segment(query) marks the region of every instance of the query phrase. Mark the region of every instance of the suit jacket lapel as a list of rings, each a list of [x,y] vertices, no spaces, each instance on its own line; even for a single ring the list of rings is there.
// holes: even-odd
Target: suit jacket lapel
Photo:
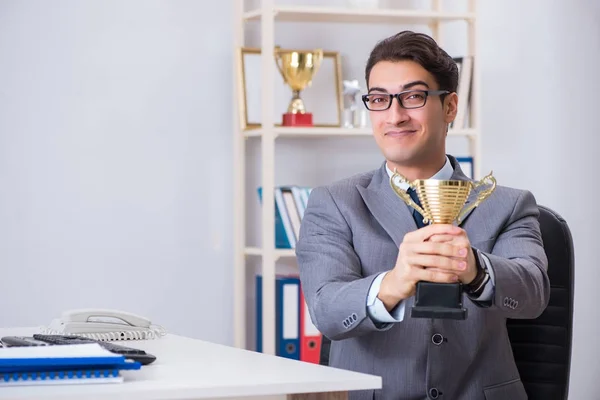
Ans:
[[[405,234],[409,232],[418,229],[412,213],[412,208],[408,207],[394,192],[390,186],[389,179],[384,162],[367,187],[357,186],[357,189],[361,195],[366,205],[372,214],[398,247],[400,245]],[[451,180],[462,180],[474,182],[474,180],[466,176],[462,170],[457,160],[453,156],[448,155],[454,170]],[[472,190],[465,204],[465,208],[476,200],[483,187],[477,187]],[[464,215],[459,225],[463,225],[474,209],[472,209]]]
[[[389,181],[389,176],[386,170],[385,161],[379,171],[375,173],[369,185],[366,187],[356,186],[369,210],[379,223],[385,230],[399,248],[405,234],[418,228],[413,217],[412,211],[395,193],[391,187]]]

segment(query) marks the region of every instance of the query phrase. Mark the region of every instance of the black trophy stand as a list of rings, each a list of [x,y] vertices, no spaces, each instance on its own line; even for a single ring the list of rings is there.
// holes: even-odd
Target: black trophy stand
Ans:
[[[416,286],[415,303],[411,310],[411,317],[416,318],[441,319],[446,319],[463,320],[467,318],[467,310],[463,307],[462,300],[462,283],[438,283],[419,281]]]

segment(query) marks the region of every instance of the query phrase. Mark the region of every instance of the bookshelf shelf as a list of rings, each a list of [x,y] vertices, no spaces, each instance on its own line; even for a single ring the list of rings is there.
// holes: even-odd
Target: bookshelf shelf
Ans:
[[[347,128],[325,127],[276,127],[271,130],[276,137],[296,138],[333,137],[368,137],[372,136],[372,128]],[[477,130],[473,129],[451,129],[448,133],[449,136],[458,137],[473,137],[477,135]],[[262,137],[265,131],[262,128],[253,129],[244,132],[244,136],[249,138],[254,137]]]
[[[295,249],[274,249],[276,259],[283,258],[296,258]],[[245,247],[245,255],[250,256],[262,256],[264,252],[262,248],[258,247]]]
[[[259,258],[262,278],[261,290],[262,302],[262,353],[276,354],[276,262],[295,258],[295,249],[273,248],[276,241],[275,222],[276,206],[275,195],[281,191],[276,187],[275,170],[286,166],[276,165],[277,145],[281,139],[358,138],[369,139],[373,134],[371,128],[347,128],[331,126],[299,127],[286,127],[274,125],[272,121],[280,121],[281,115],[275,115],[275,89],[273,77],[279,73],[274,61],[274,49],[277,42],[275,24],[279,22],[314,22],[312,36],[318,36],[317,30],[321,29],[327,32],[327,23],[363,24],[361,28],[367,30],[370,25],[395,24],[400,32],[407,25],[422,25],[423,30],[428,29],[432,37],[443,44],[447,34],[445,23],[463,21],[466,25],[466,43],[463,56],[473,57],[472,89],[470,93],[470,114],[464,118],[469,129],[451,129],[448,133],[448,138],[467,138],[468,154],[474,158],[474,177],[481,177],[480,170],[481,138],[479,80],[480,75],[476,51],[477,45],[477,23],[476,0],[465,0],[468,5],[466,11],[452,12],[441,7],[452,7],[452,2],[432,0],[428,9],[365,9],[319,6],[277,5],[274,0],[261,0],[259,8],[244,10],[245,0],[234,0],[233,26],[234,30],[233,44],[235,52],[246,45],[246,29],[249,24],[260,24],[260,47],[262,56],[260,66],[260,120],[257,128],[244,130],[239,118],[233,129],[234,197],[234,317],[234,346],[246,349],[253,347],[247,343],[247,334],[252,324],[248,319],[248,292],[252,290],[248,285],[249,264]],[[259,148],[260,153],[259,162],[258,184],[262,189],[259,224],[260,244],[251,246],[247,244],[246,229],[250,189],[255,193],[253,188],[247,188],[247,150]],[[243,110],[244,87],[241,79],[243,67],[239,58],[235,57],[232,79],[235,83],[233,92],[234,106],[238,111]],[[254,138],[258,141],[257,146],[248,146]],[[455,126],[464,126],[455,121]]]
[[[273,7],[273,17],[275,21],[288,22],[331,22],[335,23],[396,24],[429,24],[433,22],[466,21],[470,21],[475,19],[475,13],[453,13],[436,11],[422,10],[382,9],[360,9],[325,7],[320,7],[285,5],[281,5]],[[257,21],[261,19],[262,14],[260,9],[255,9],[244,13],[243,19],[246,21]]]

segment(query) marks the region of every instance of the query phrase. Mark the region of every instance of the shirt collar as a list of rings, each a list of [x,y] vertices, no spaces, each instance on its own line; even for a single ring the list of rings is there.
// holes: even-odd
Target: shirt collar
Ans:
[[[435,174],[428,179],[445,180],[450,180],[454,172],[453,167],[447,155],[446,160],[444,166]],[[397,182],[396,186],[404,190],[408,190],[409,186],[403,182]],[[386,162],[386,170],[390,178],[393,176],[394,172],[390,170]]]

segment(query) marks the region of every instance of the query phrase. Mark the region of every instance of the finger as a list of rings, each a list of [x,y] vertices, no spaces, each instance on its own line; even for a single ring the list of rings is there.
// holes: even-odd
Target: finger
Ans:
[[[448,274],[449,273],[453,273],[446,270],[433,267],[427,267],[429,268],[425,268],[425,269],[437,272],[439,272]],[[456,273],[455,274],[456,276]]]
[[[411,232],[407,235],[410,242],[422,242],[428,240],[431,236],[441,234],[457,235],[464,231],[460,228],[451,224],[432,224]]]
[[[460,273],[466,270],[467,265],[465,260],[449,258],[449,257],[433,255],[414,255],[407,258],[408,264],[412,266],[428,268],[435,268],[449,272],[455,272]]]
[[[432,269],[415,269],[415,277],[417,281],[423,281],[439,283],[453,283],[458,282],[458,277],[456,274],[439,271]]]
[[[446,242],[450,242],[456,239],[456,235],[444,234],[438,234],[431,236],[427,241],[439,243]]]
[[[405,253],[409,256],[418,254],[422,254],[439,255],[449,257],[464,257],[467,255],[466,246],[457,246],[453,244],[447,243],[423,242],[421,243],[410,243],[406,245]]]

